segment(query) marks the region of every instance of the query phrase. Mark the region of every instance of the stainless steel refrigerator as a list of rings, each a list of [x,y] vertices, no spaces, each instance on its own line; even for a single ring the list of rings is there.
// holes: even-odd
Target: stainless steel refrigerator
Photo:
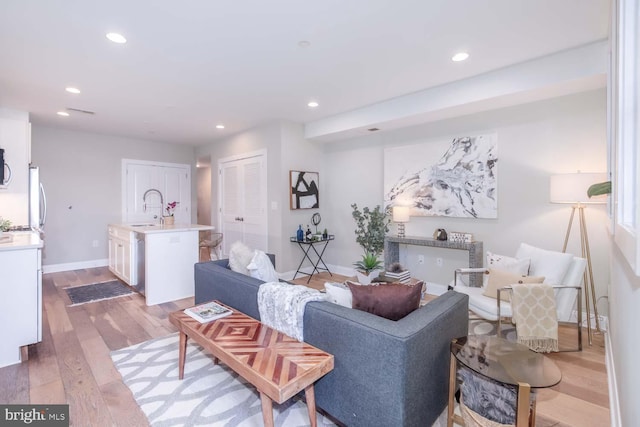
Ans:
[[[29,166],[29,226],[33,231],[43,232],[46,220],[47,209],[45,192],[41,182],[40,181],[40,172],[38,167],[34,166]]]

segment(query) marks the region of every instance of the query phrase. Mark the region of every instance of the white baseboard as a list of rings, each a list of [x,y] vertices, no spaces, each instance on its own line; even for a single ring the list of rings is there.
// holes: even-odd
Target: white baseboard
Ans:
[[[350,277],[355,275],[355,270],[352,268],[344,267],[330,264],[326,264],[331,273],[337,274]],[[292,280],[296,272],[292,270],[278,274],[281,280]],[[307,273],[311,273],[313,269],[312,265],[311,266],[303,267],[300,271]],[[298,273],[296,279],[303,277],[309,277]]]
[[[44,274],[49,273],[53,273],[57,272],[68,271],[91,268],[107,266],[108,264],[108,259],[98,259],[96,260],[92,260],[79,262],[47,265],[43,265],[42,269]]]
[[[610,415],[611,427],[622,427],[620,415],[620,409],[618,391],[614,360],[612,347],[610,342],[609,335],[605,334],[604,336],[605,340],[605,361],[607,370],[608,388],[610,404]]]

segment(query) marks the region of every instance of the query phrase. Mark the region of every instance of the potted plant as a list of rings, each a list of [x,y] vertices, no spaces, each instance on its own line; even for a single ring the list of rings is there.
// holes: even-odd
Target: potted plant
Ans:
[[[373,210],[365,206],[361,211],[355,203],[351,205],[353,210],[352,215],[356,223],[356,242],[363,248],[364,252],[362,259],[354,264],[359,283],[368,284],[379,274],[382,269],[382,262],[378,258],[383,251],[385,235],[389,230],[390,219],[386,218],[385,214],[378,204]]]
[[[600,195],[609,194],[611,193],[612,186],[611,185],[611,181],[604,181],[606,182],[597,183],[590,186],[587,191],[587,194],[589,198]]]
[[[168,215],[164,217],[164,224],[167,225],[173,225],[174,223],[174,211],[177,206],[179,202],[175,201],[168,203],[166,209]]]
[[[3,233],[9,231],[11,226],[11,221],[0,217],[0,237],[1,237]]]

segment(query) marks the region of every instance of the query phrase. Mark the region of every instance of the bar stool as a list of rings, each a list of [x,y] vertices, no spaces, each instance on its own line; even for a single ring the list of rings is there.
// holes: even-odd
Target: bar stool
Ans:
[[[221,245],[223,238],[223,233],[202,232],[199,244],[200,256],[200,261],[206,261],[213,260],[215,254],[215,259],[220,259],[221,256],[220,251]]]

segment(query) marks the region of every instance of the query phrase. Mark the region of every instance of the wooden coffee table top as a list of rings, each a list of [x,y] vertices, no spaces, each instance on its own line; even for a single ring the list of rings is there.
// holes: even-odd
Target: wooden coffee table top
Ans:
[[[180,310],[170,314],[169,319],[180,331],[195,341],[265,394],[278,403],[284,402],[332,370],[334,365],[334,356],[305,343],[301,342],[267,326],[244,314],[227,306],[234,312],[230,315],[207,323],[200,323]]]

